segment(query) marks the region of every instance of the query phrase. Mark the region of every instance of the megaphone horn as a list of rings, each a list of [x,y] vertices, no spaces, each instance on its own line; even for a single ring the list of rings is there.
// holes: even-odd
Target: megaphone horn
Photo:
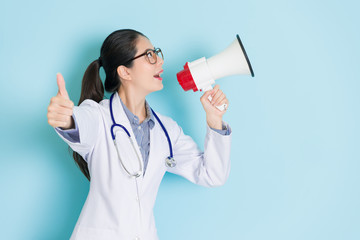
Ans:
[[[205,57],[198,59],[192,62],[188,62],[184,65],[184,69],[176,74],[179,83],[185,91],[192,89],[194,92],[199,90],[206,91],[212,89],[212,84],[214,84],[216,79],[232,75],[250,75],[254,78],[254,73],[250,62],[240,38],[237,34],[236,39],[223,51],[207,60]]]

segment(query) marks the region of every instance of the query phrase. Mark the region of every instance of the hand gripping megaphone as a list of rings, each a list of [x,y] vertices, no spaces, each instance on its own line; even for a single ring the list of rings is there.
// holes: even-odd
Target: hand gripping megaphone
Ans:
[[[187,91],[191,89],[195,92],[199,90],[202,91],[206,91],[211,90],[215,80],[226,76],[235,75],[250,75],[254,78],[254,73],[252,67],[240,38],[237,34],[236,39],[224,50],[216,55],[208,59],[203,57],[192,62],[186,62],[183,70],[177,73],[177,78],[179,83],[184,90]],[[217,106],[218,110],[224,111],[226,105]],[[210,102],[211,98],[209,98]]]

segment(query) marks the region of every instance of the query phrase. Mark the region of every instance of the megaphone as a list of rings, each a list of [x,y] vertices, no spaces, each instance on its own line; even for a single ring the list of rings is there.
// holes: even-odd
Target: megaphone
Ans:
[[[235,39],[226,49],[214,56],[208,59],[203,57],[192,62],[186,62],[183,70],[177,73],[177,79],[182,88],[186,91],[191,89],[195,92],[199,90],[202,91],[207,91],[212,89],[212,85],[215,84],[215,80],[226,76],[235,75],[250,75],[254,78],[254,73],[250,62],[240,38],[238,34],[237,34]],[[226,106],[217,106],[219,110],[223,111]]]

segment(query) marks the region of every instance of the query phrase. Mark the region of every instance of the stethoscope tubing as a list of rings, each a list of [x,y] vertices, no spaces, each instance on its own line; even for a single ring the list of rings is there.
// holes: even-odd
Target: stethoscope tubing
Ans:
[[[111,118],[113,123],[110,130],[111,132],[112,137],[117,153],[119,159],[123,168],[127,173],[128,175],[136,178],[140,176],[143,171],[143,164],[139,155],[135,147],[136,146],[128,130],[122,125],[115,122],[114,113],[113,115],[112,101],[115,94],[116,93],[113,93],[110,98],[110,104],[109,102],[110,112]],[[120,156],[119,150],[118,150],[116,142],[116,137],[114,131],[114,127],[119,127],[123,129],[129,138],[130,141],[137,156],[139,162],[140,168],[140,170],[132,174],[128,170],[125,166]],[[150,108],[155,117],[159,123],[166,136],[168,142],[170,154],[170,156],[166,158],[166,165],[169,167],[174,167],[176,164],[174,159],[173,158],[173,151],[170,137],[165,127],[158,116],[157,115],[152,108]]]

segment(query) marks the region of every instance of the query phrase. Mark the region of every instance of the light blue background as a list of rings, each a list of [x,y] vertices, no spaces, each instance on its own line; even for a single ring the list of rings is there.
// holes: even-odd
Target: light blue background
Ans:
[[[213,56],[231,43],[237,33],[241,37],[255,71],[255,79],[248,76],[232,76],[217,81],[230,100],[230,107],[224,118],[232,126],[233,134],[231,175],[223,187],[211,189],[197,186],[177,176],[167,174],[160,188],[155,208],[155,215],[160,238],[173,240],[196,239],[296,240],[301,239],[360,239],[360,172],[359,109],[360,5],[355,0],[329,1],[300,0],[294,1],[277,0],[271,1],[115,1],[6,1],[1,4],[0,27],[1,132],[0,183],[0,238],[12,240],[57,240],[69,238],[87,195],[89,183],[75,165],[65,144],[47,123],[46,112],[50,98],[57,93],[56,72],[62,72],[71,100],[78,103],[82,76],[89,63],[98,58],[102,42],[112,31],[123,28],[134,28],[146,34],[155,46],[161,47],[165,55],[164,90],[149,96],[148,101],[158,111],[175,119],[202,148],[205,132],[205,116],[199,101],[200,93],[184,92],[178,84],[175,75],[187,61]]]

